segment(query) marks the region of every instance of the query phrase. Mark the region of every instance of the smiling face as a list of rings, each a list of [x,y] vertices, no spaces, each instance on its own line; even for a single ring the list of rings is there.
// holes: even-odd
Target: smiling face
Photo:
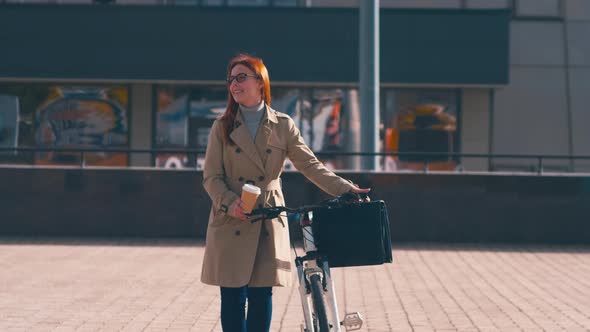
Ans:
[[[228,78],[229,79],[234,79],[230,82],[228,87],[233,98],[237,103],[247,107],[253,107],[259,104],[262,100],[262,90],[263,84],[254,71],[242,64],[237,64],[232,69]]]

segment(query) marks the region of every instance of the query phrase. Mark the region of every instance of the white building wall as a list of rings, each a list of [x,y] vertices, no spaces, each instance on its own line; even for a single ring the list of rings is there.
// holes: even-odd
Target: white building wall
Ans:
[[[490,89],[483,89],[467,88],[462,90],[461,111],[461,125],[460,123],[461,132],[460,136],[461,142],[461,152],[471,154],[485,154],[489,153],[489,142],[490,114],[489,110],[490,106]],[[465,170],[470,171],[484,171],[488,169],[488,158],[462,158],[462,164]]]
[[[510,69],[510,84],[496,92],[492,152],[503,154],[521,154],[590,155],[590,133],[585,125],[590,122],[590,17],[590,0],[566,0],[562,2],[550,0],[540,2],[525,0],[517,10],[523,10],[523,17],[531,16],[530,20],[514,20],[511,24]],[[566,169],[574,165],[576,171],[590,172],[590,162],[576,162],[572,164],[566,160],[547,163],[549,168]],[[544,15],[557,18],[564,17],[565,21],[534,17]]]
[[[498,154],[538,154],[567,155],[570,151],[568,102],[567,97],[564,23],[556,20],[516,20],[511,23],[510,50],[510,66],[509,85],[497,90],[494,111],[492,152]],[[521,165],[528,166],[536,162],[507,160],[497,163],[501,166],[512,166]],[[547,162],[555,170],[567,168],[568,160]]]

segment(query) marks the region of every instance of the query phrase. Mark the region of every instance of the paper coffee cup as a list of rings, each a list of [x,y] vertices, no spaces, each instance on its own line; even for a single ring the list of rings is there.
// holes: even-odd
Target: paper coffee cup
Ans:
[[[244,205],[243,204],[243,209],[245,213],[251,213],[255,205],[256,201],[258,197],[261,193],[261,189],[259,187],[249,184],[244,184],[242,188],[241,199],[243,201]]]

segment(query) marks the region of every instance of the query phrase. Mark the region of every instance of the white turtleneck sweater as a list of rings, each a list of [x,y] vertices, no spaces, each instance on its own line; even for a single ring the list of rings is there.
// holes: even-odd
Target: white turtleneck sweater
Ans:
[[[263,113],[264,108],[265,110],[265,104],[262,100],[261,103],[253,107],[246,107],[240,104],[239,107],[240,111],[241,111],[244,122],[248,129],[251,134],[252,139],[255,140],[256,133],[261,120]]]

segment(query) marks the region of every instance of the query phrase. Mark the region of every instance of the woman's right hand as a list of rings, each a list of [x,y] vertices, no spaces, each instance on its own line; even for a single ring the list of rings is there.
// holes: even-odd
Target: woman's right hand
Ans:
[[[227,213],[232,217],[242,220],[246,220],[247,218],[248,217],[244,214],[243,207],[243,201],[239,198],[237,198],[229,207]]]

